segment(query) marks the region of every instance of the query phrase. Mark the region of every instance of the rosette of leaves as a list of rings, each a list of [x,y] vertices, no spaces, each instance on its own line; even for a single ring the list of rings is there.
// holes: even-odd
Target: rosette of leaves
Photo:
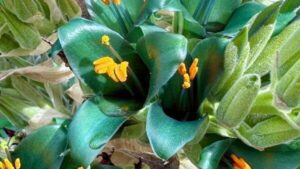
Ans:
[[[0,43],[0,50],[1,56],[17,56],[38,55],[44,53],[52,47],[46,42],[54,42],[56,38],[55,32],[58,27],[66,23],[70,19],[76,16],[80,16],[82,11],[75,0],[68,0],[64,1],[56,0],[48,0],[44,1],[38,0],[26,0],[22,1],[16,0],[0,0],[0,41],[6,43]]]
[[[58,30],[59,41],[71,68],[84,87],[90,89],[93,95],[80,106],[68,127],[67,137],[70,150],[69,155],[62,164],[68,168],[90,165],[108,141],[115,137],[136,138],[149,143],[153,151],[158,157],[167,160],[183,148],[187,156],[200,168],[217,168],[225,152],[243,155],[235,149],[242,150],[246,146],[231,146],[231,141],[222,141],[225,137],[238,138],[248,145],[253,152],[291,141],[299,137],[299,129],[297,121],[299,106],[293,91],[299,90],[297,80],[290,77],[297,77],[298,49],[296,43],[299,31],[297,13],[300,2],[292,0],[280,1],[269,6],[265,6],[254,1],[244,2],[237,0],[181,0],[140,0],[134,1],[124,0],[118,5],[97,0],[85,0],[94,21],[78,18],[72,20]],[[108,55],[113,59],[130,62],[127,82],[118,83],[107,76],[96,74],[94,70],[93,61]],[[182,62],[189,67],[195,58],[199,60],[198,72],[189,89],[182,89],[183,77],[176,71]],[[274,165],[267,162],[261,163],[252,159],[249,165],[269,168]],[[200,151],[201,146],[205,147],[199,158],[191,156],[188,147]],[[100,39],[105,35],[110,37],[110,48],[100,43]],[[284,154],[285,159],[296,161]],[[210,134],[214,134],[214,138],[210,140]],[[279,158],[272,158],[273,162]]]

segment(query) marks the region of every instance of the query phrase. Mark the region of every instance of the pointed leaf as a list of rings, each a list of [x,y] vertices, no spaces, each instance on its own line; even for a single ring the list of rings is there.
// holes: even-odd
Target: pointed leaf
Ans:
[[[71,155],[74,160],[79,165],[87,167],[104,147],[104,146],[111,138],[116,132],[126,119],[121,117],[109,117],[102,113],[98,106],[99,98],[93,97],[88,100],[81,105],[71,123],[69,127],[69,134],[68,132],[69,143],[71,150]]]
[[[64,127],[57,125],[50,126],[44,127],[32,133],[22,141],[20,145],[18,145],[16,149],[12,154],[13,159],[20,158],[21,162],[22,168],[39,169],[56,169],[60,168],[61,163],[64,157],[60,156],[66,149],[67,147],[67,135],[66,130]]]
[[[155,32],[147,35],[143,38],[139,40],[137,44],[137,48],[138,52],[142,58],[142,59],[148,68],[150,72],[150,87],[148,93],[147,99],[148,101],[158,94],[160,88],[164,86],[177,70],[179,64],[184,61],[187,53],[187,39],[183,36],[170,33],[159,32]]]

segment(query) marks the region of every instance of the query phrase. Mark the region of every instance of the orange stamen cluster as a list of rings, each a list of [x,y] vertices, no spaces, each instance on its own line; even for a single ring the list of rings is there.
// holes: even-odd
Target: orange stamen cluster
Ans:
[[[94,69],[97,74],[107,74],[113,81],[118,82],[125,82],[127,79],[127,70],[129,63],[125,61],[124,61],[119,64],[117,64],[112,58],[108,56],[105,56],[98,59],[93,62],[94,66]]]
[[[0,162],[0,169],[20,169],[21,167],[21,163],[19,158],[18,157],[15,161],[15,162],[14,166],[8,159],[4,159],[3,162]]]
[[[233,161],[233,169],[251,169],[251,168],[247,162],[242,158],[237,157],[237,156],[233,154],[232,153],[231,158]]]
[[[198,60],[199,59],[195,58],[189,69],[189,73],[187,73],[186,65],[183,63],[180,64],[178,68],[178,73],[183,76],[183,82],[182,87],[185,89],[187,89],[191,87],[191,81],[194,80],[198,72]]]
[[[121,4],[121,0],[113,0],[113,3],[116,5],[120,5]],[[110,5],[110,1],[112,0],[102,0],[102,2],[106,5]]]

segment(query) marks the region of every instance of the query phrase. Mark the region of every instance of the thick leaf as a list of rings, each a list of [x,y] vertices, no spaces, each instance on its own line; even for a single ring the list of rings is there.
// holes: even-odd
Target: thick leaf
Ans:
[[[71,148],[71,153],[70,151],[72,157],[76,163],[86,167],[90,164],[99,153],[107,142],[108,142],[123,123],[127,119],[120,117],[109,117],[101,112],[98,106],[99,98],[95,97],[84,102],[78,110],[69,127],[69,131],[68,135],[70,148]]]
[[[220,161],[224,154],[228,149],[232,142],[232,140],[228,139],[224,140],[217,141],[204,148],[202,152],[201,153],[200,160],[198,166],[199,168],[204,169],[217,169]]]
[[[294,128],[288,123],[283,119],[279,117],[272,117],[255,125],[254,127],[247,126],[246,124],[242,124],[240,128],[236,131],[236,133],[241,140],[245,143],[257,149],[262,149],[274,146],[288,142],[300,137],[300,131]]]
[[[226,47],[228,40],[224,38],[211,37],[201,41],[196,45],[191,54],[193,58],[198,58],[199,60],[199,70],[197,76],[196,82],[197,86],[197,91],[194,92],[197,93],[197,103],[200,104],[205,97],[206,97],[210,89],[219,77],[223,70],[224,56],[225,47]]]
[[[72,18],[76,16],[81,16],[81,9],[79,5],[77,4],[76,0],[66,0],[62,1],[57,1],[58,3],[58,5],[61,10],[63,15],[68,17],[69,18],[67,19]]]
[[[260,55],[254,63],[247,71],[247,73],[259,73],[260,75],[264,75],[268,73],[271,69],[273,65],[276,58],[277,54],[282,57],[279,57],[280,65],[277,66],[287,67],[286,66],[282,66],[281,64],[289,60],[293,54],[299,50],[300,50],[299,46],[294,45],[300,40],[297,39],[300,39],[300,21],[295,21],[287,27],[279,34],[271,39],[263,50]],[[286,71],[279,70],[279,76],[282,76],[285,72]],[[285,49],[290,48],[287,50]]]
[[[143,101],[129,98],[123,99],[115,97],[100,97],[99,99],[98,106],[101,112],[102,112],[108,116],[128,116],[133,114],[141,108],[143,104]]]
[[[213,7],[211,11],[211,13],[208,19],[208,23],[212,23],[217,24],[215,23],[223,24],[225,25],[235,9],[240,5],[241,1],[242,0],[215,0],[214,6]]]
[[[208,118],[207,117],[194,121],[178,121],[167,116],[164,112],[161,106],[157,103],[153,103],[150,108],[148,114],[146,127],[146,131],[152,148],[156,155],[161,158],[166,160],[173,156],[178,151],[186,144],[194,139],[199,133],[197,132],[201,131],[205,133],[208,123],[207,122]]]
[[[240,157],[244,158],[251,167],[251,168],[258,169],[295,169],[299,167],[300,165],[300,154],[299,141],[296,141],[287,145],[287,144],[280,145],[263,151],[259,151],[252,148],[238,141],[235,141],[230,148],[230,151]]]
[[[166,10],[176,12],[181,12],[184,18],[184,30],[186,30],[192,33],[194,33],[200,36],[204,36],[206,33],[205,29],[195,20],[181,3],[177,0],[152,0],[150,1],[146,1],[145,8],[143,9],[144,11],[137,21],[138,25],[142,24],[154,13],[160,10]]]
[[[138,40],[144,36],[145,36],[150,33],[155,32],[165,32],[167,31],[157,26],[153,25],[144,24],[144,25],[137,26],[130,32],[126,35],[126,39],[132,43],[136,43]]]
[[[34,49],[35,48],[41,43],[40,33],[29,25],[22,22],[14,15],[9,11],[2,7],[0,8],[1,14],[0,12],[0,17],[4,18],[5,22],[6,22],[8,27],[13,35],[15,39],[19,44],[22,48]]]
[[[225,28],[224,33],[225,34],[236,34],[241,28],[245,26],[250,19],[256,14],[262,10],[263,10],[265,6],[261,4],[254,1],[249,2],[245,3],[244,4],[237,8],[234,12]]]
[[[150,87],[148,92],[147,101],[150,101],[168,81],[174,74],[177,70],[180,63],[184,61],[187,53],[187,41],[185,37],[181,35],[178,35],[170,33],[159,32],[155,32],[147,35],[143,38],[138,41],[137,45],[137,49],[144,62],[150,71]]]
[[[17,146],[17,148],[12,154],[13,159],[20,158],[22,166],[22,168],[39,169],[59,169],[63,158],[61,155],[67,148],[67,137],[66,130],[64,127],[57,125],[52,125],[54,126],[49,126],[39,129],[31,134],[22,141],[20,145]]]
[[[102,1],[96,0],[85,0],[88,10],[93,19],[94,20],[124,35],[128,33],[133,27],[134,22],[137,18],[139,14],[144,3],[144,1],[142,0],[134,0],[136,1],[128,0],[122,0],[121,6],[117,6],[112,3],[112,1],[110,5],[105,5]]]
[[[133,51],[132,47],[117,33],[104,26],[100,25],[95,22],[83,19],[84,18],[78,18],[71,21],[66,25],[65,25],[58,30],[59,39],[62,46],[63,50],[67,57],[69,63],[73,71],[78,78],[86,84],[96,93],[103,92],[101,93],[106,94],[124,90],[124,86],[120,83],[116,83],[107,76],[105,75],[100,75],[96,74],[94,70],[93,61],[103,56],[109,55],[113,57],[111,53],[105,46],[100,43],[99,39],[104,35],[110,36],[110,42],[114,49],[119,52],[123,59],[128,61],[133,59],[134,61],[129,63],[131,67],[135,64],[139,64],[137,56],[132,53]],[[117,59],[114,60],[117,62]]]

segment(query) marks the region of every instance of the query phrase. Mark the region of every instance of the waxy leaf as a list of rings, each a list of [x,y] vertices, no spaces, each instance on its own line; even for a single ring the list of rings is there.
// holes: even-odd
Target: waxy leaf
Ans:
[[[198,166],[199,168],[204,169],[218,169],[218,166],[221,159],[230,146],[232,142],[232,140],[228,139],[224,139],[226,140],[222,140],[214,142],[203,149],[200,156],[200,160]]]
[[[222,32],[225,34],[233,35],[237,33],[242,27],[244,27],[253,16],[258,13],[265,8],[265,6],[257,2],[253,1],[249,2],[247,2],[243,4],[235,10],[233,14],[229,20],[228,24],[226,26],[224,31]]]
[[[69,134],[68,132],[69,143],[71,150],[71,156],[74,161],[80,165],[87,167],[94,159],[104,147],[104,146],[113,136],[126,119],[122,117],[110,117],[105,115],[98,107],[99,99],[98,97],[94,97],[84,102],[78,110],[69,127]]]
[[[105,46],[101,44],[100,39],[103,35],[108,35],[110,38],[110,42],[114,49],[122,56],[124,60],[134,59],[136,63],[138,63],[137,56],[132,54],[133,48],[117,33],[104,26],[98,24],[98,23],[81,18],[77,18],[69,22],[69,23],[58,29],[58,33],[60,42],[64,52],[73,71],[78,78],[86,84],[96,93],[100,92],[103,94],[109,94],[120,91],[124,91],[124,86],[120,83],[116,83],[107,76],[101,75],[96,74],[94,70],[93,61],[101,57],[109,55],[109,56],[114,57],[111,53]],[[129,63],[134,65],[134,62]],[[117,59],[114,60],[117,62]]]
[[[12,154],[13,159],[20,158],[21,162],[22,168],[39,169],[59,169],[63,158],[61,155],[67,148],[67,133],[66,129],[62,126],[58,125],[50,125],[52,126],[47,126],[37,130],[32,133],[22,141],[20,145],[18,145],[16,149]]]
[[[170,33],[158,32],[147,34],[147,35],[138,41],[137,45],[137,49],[143,61],[149,69],[150,73],[150,87],[148,92],[147,101],[150,101],[168,81],[174,74],[177,70],[180,63],[184,61],[187,53],[187,40],[184,36]]]
[[[148,113],[146,126],[146,130],[152,149],[158,157],[166,160],[173,156],[178,151],[186,144],[191,141],[197,136],[199,135],[199,131],[205,132],[208,126],[208,116],[194,121],[178,121],[167,116],[164,112],[161,106],[157,102],[152,104],[150,108]]]
[[[176,12],[181,12],[183,16],[184,20],[184,27],[183,29],[196,34],[200,36],[204,36],[206,33],[205,29],[198,23],[186,9],[178,0],[153,0],[149,1],[146,1],[143,13],[142,13],[137,22],[138,25],[142,24],[154,13],[160,10],[166,10]]]
[[[238,156],[243,158],[253,169],[294,169],[298,168],[300,166],[300,162],[299,158],[300,154],[299,141],[296,141],[289,144],[285,144],[281,145],[261,151],[256,150],[238,141],[235,141],[230,148],[230,151]]]

